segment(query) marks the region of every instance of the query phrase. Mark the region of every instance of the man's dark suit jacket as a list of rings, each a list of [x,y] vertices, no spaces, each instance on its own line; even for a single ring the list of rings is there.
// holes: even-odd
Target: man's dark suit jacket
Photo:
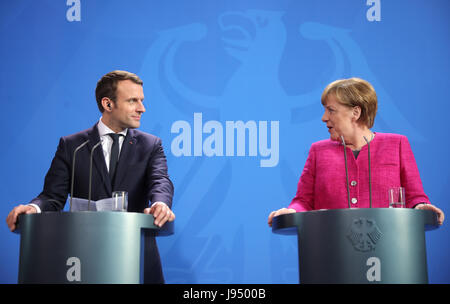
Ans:
[[[112,187],[101,145],[96,148],[93,155],[92,180],[92,188],[91,199],[95,201],[111,197],[113,191],[128,191],[128,212],[141,212],[149,206],[149,202],[161,201],[171,207],[174,188],[167,172],[167,165],[165,155],[159,138],[150,134],[129,128],[121,149],[114,184],[114,190]],[[63,209],[69,193],[71,185],[72,163],[74,150],[85,141],[90,141],[76,153],[76,158],[73,197],[88,199],[89,183],[89,171],[90,153],[92,149],[100,140],[97,124],[91,128],[78,133],[61,138],[50,168],[45,177],[44,189],[41,194],[30,202],[39,206],[43,212],[48,211],[59,211]],[[164,283],[159,254],[155,239],[151,237],[144,252],[154,255],[151,265],[145,265],[145,283]]]

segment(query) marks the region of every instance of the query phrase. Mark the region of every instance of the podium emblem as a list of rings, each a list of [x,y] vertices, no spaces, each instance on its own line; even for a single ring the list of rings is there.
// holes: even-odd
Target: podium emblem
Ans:
[[[349,239],[353,246],[355,250],[363,252],[367,252],[375,250],[376,243],[379,241],[382,236],[382,233],[376,224],[375,220],[363,218],[358,219],[354,219],[351,225],[347,234],[347,238]]]

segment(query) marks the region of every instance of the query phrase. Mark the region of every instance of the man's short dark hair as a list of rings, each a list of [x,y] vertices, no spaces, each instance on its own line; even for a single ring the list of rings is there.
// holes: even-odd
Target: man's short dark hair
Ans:
[[[143,82],[136,74],[125,71],[117,70],[105,74],[97,83],[97,86],[95,91],[97,104],[99,109],[102,114],[104,111],[101,101],[104,97],[108,97],[110,99],[114,102],[116,101],[116,97],[117,83],[124,80],[130,80],[135,83],[143,86]]]

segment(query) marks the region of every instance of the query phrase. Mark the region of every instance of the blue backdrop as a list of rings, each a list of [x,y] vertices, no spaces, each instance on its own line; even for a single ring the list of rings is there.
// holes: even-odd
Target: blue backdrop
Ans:
[[[175,235],[158,240],[167,283],[298,283],[297,238],[273,235],[267,225],[269,211],[287,206],[292,198],[311,143],[328,137],[327,129],[321,121],[322,109],[320,98],[323,88],[334,79],[356,76],[371,81],[378,94],[380,106],[373,131],[405,134],[410,139],[425,189],[432,202],[450,214],[447,191],[450,187],[447,95],[449,86],[450,2],[446,0],[399,0],[395,1],[353,0],[288,1],[284,0],[207,0],[171,1],[18,0],[0,2],[1,63],[0,88],[2,142],[0,152],[1,218],[5,218],[14,205],[28,202],[41,191],[44,177],[56,149],[59,137],[91,127],[99,118],[94,93],[97,80],[104,74],[115,69],[130,70],[143,78],[146,109],[140,129],[161,136],[168,159],[169,171],[175,185],[174,210],[177,216]],[[426,233],[430,283],[450,283],[449,219],[442,228]],[[9,232],[5,223],[0,226],[0,283],[17,283],[20,236]],[[231,138],[233,127],[243,131],[245,126],[248,131]]]

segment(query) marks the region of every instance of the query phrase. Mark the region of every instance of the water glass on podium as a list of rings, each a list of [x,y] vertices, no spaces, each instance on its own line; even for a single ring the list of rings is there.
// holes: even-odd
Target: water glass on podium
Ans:
[[[127,212],[128,202],[128,193],[125,191],[114,191],[112,194],[113,203],[112,210],[115,211]]]
[[[389,190],[389,208],[406,208],[405,199],[405,188],[403,187],[391,187]]]

